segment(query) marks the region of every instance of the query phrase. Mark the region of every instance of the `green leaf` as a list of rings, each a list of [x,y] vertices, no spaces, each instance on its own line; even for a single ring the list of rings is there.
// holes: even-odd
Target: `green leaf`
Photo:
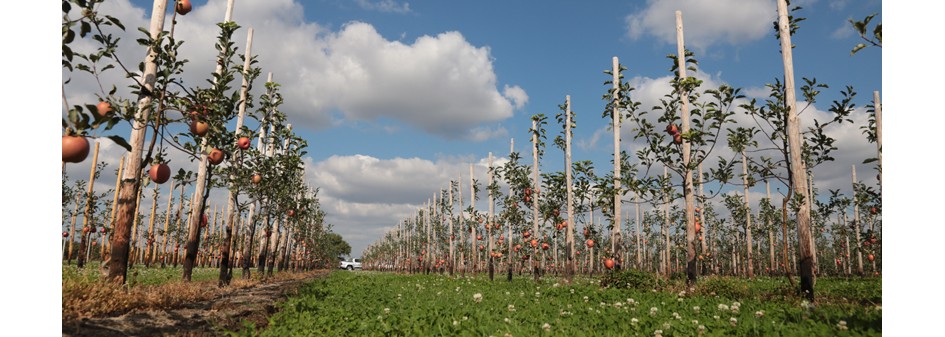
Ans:
[[[865,48],[867,46],[863,43],[858,43],[851,51],[851,56],[858,52],[859,51]]]
[[[122,137],[117,135],[106,136],[118,145],[123,147],[124,148],[128,151],[132,151],[131,145]]]

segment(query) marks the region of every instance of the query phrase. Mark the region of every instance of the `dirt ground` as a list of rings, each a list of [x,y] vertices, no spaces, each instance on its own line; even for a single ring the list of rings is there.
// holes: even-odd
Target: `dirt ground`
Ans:
[[[234,291],[207,301],[192,303],[183,306],[161,310],[134,311],[114,317],[97,317],[63,322],[62,328],[63,336],[213,336],[220,335],[227,330],[233,331],[243,329],[243,321],[255,323],[257,329],[265,326],[268,322],[268,318],[278,310],[278,303],[297,292],[300,285],[307,281],[328,275],[328,271],[322,271],[305,278],[273,281],[269,283],[262,283],[246,289],[234,289]]]

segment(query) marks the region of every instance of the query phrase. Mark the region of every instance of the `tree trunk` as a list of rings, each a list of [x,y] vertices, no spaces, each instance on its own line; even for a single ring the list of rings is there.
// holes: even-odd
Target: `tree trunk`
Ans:
[[[119,193],[118,216],[110,244],[111,252],[107,278],[110,282],[121,284],[125,282],[128,265],[130,233],[136,207],[138,201],[135,197],[138,193],[142,160],[141,161],[146,131],[146,124],[149,118],[151,107],[151,93],[154,89],[157,69],[157,51],[150,48],[144,62],[144,67],[141,77],[143,84],[142,92],[138,97],[137,108],[131,134],[130,143],[132,150],[126,160],[127,169],[124,173],[122,181],[117,193]],[[153,6],[149,32],[151,38],[156,40],[163,30],[166,5],[166,0],[155,0]]]
[[[566,149],[565,153],[566,161],[566,172],[567,208],[568,216],[566,232],[566,240],[567,244],[566,251],[566,256],[567,260],[564,269],[565,279],[568,284],[572,283],[576,260],[575,255],[574,228],[576,218],[574,214],[574,202],[572,178],[571,136],[572,113],[571,111],[570,94],[566,99],[566,110],[565,129]],[[619,222],[615,222],[615,228],[617,228],[617,237],[619,237]],[[619,192],[617,199],[619,205]],[[619,215],[615,218],[619,220]]]
[[[747,272],[748,278],[754,278],[754,264],[752,244],[753,244],[751,219],[752,215],[749,196],[748,174],[747,165],[747,158],[745,150],[743,148],[741,152],[743,158],[742,163],[743,172],[744,196],[746,216],[746,252]]]
[[[802,157],[802,142],[800,132],[800,122],[797,115],[792,56],[792,47],[786,0],[778,0],[779,26],[781,49],[785,73],[785,100],[789,110],[786,123],[786,129],[789,146],[791,181],[793,191],[799,199],[800,207],[796,215],[800,260],[801,291],[810,301],[814,301],[814,276],[813,254],[810,236],[810,197],[807,192],[807,169]]]
[[[539,177],[538,140],[538,132],[537,121],[533,119],[532,122],[532,128],[533,170],[533,195],[532,200],[533,226],[533,230],[532,234],[537,237],[539,230],[539,220],[538,199],[540,198],[539,183]],[[533,276],[536,283],[540,282],[540,267],[538,258],[539,252],[537,245],[536,247],[532,247],[532,252],[531,261],[533,269]],[[528,245],[526,245],[526,249],[528,249]]]
[[[153,247],[154,240],[154,236],[153,232],[154,228],[154,224],[156,216],[157,202],[159,194],[159,186],[155,184],[152,201],[152,207],[151,212],[149,218],[149,224],[146,241],[145,254],[144,260],[146,268],[150,267],[151,259],[152,261],[151,251]]]
[[[691,157],[691,145],[688,140],[684,140],[682,144],[682,168],[684,185],[683,185],[686,213],[687,280],[687,284],[694,284],[698,278],[696,247],[697,244],[695,226],[695,198],[693,185],[692,170],[690,167]],[[677,62],[680,79],[687,78],[686,60],[682,16],[681,10],[675,12],[676,20],[677,50]],[[680,91],[681,105],[681,112],[682,128],[681,132],[686,135],[690,130],[689,101],[688,92],[684,90]]]

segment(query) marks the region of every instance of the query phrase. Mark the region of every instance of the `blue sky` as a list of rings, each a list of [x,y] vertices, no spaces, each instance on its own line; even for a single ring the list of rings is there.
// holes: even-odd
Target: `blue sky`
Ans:
[[[257,29],[254,53],[260,56],[261,66],[286,87],[286,111],[299,133],[310,141],[309,182],[322,188],[322,200],[337,231],[352,243],[355,254],[422,203],[449,178],[468,172],[468,162],[481,162],[489,151],[504,155],[513,136],[521,150],[532,113],[553,114],[566,95],[571,95],[577,115],[576,144],[591,145],[595,133],[607,125],[600,117],[606,76],[601,73],[616,55],[627,68],[626,77],[645,84],[668,75],[666,56],[676,48],[661,32],[671,29],[670,11],[682,9],[688,45],[700,61],[700,75],[754,92],[783,73],[769,18],[756,29],[747,18],[774,14],[774,1],[500,1],[274,0],[270,1],[236,1],[234,20],[243,26],[236,39],[243,42],[248,26]],[[884,229],[884,283],[908,287],[886,287],[887,316],[897,329],[922,329],[933,320],[933,310],[917,310],[913,298],[928,298],[935,278],[922,276],[920,262],[909,262],[939,246],[932,228],[937,198],[931,197],[942,185],[934,178],[935,156],[923,153],[937,143],[939,121],[935,80],[941,73],[930,37],[940,36],[940,4],[932,2],[909,6],[904,2],[803,0],[801,15],[808,19],[794,38],[796,77],[813,76],[832,87],[824,92],[816,108],[824,111],[843,86],[852,85],[858,91],[857,107],[866,106],[873,90],[881,90],[886,114],[886,138],[883,216],[895,224]],[[56,80],[54,53],[54,41],[36,48],[36,30],[51,41],[58,32],[52,20],[62,20],[55,2],[11,2],[4,25],[9,46],[30,46],[27,52],[9,52],[0,54],[17,85],[15,93],[30,99],[28,88],[42,88],[25,113],[14,114],[13,123],[28,125],[34,116],[43,116],[43,126],[60,124],[49,112],[62,108],[62,88],[72,104],[96,102],[90,79],[76,78],[64,87],[65,72]],[[400,60],[383,64],[369,49],[345,49],[345,39],[333,39],[347,28],[358,27],[362,37],[376,33],[375,44],[414,47],[419,39],[442,43],[441,34],[447,33],[453,47],[433,42],[421,63],[428,66],[489,66],[458,78],[469,86],[445,86],[443,82],[413,78],[397,71],[414,64]],[[44,164],[6,165],[3,172],[21,179],[9,179],[7,189],[19,191],[14,218],[16,223],[56,222],[54,213],[45,214],[32,201],[48,201],[42,209],[55,207],[59,163],[50,157]],[[187,41],[188,80],[202,80],[212,71],[214,24],[222,20],[224,1],[194,0],[195,9],[178,26],[178,36]],[[858,130],[837,131],[842,156],[814,171],[818,187],[849,192],[849,168],[874,152]],[[108,0],[104,8],[129,26],[121,56],[135,65],[143,53],[133,44],[137,27],[147,26],[150,1]],[[372,101],[368,91],[349,97],[351,78],[325,76],[342,74],[341,65],[371,66],[372,74],[395,75],[381,88],[402,90],[410,100],[387,98]],[[868,48],[850,58],[849,49],[859,41],[846,23],[849,18],[859,19],[873,13],[886,25],[886,49]],[[612,145],[606,133],[592,146],[575,146],[575,159],[592,159],[600,170],[607,165]],[[108,141],[102,141],[101,159],[111,164],[95,187],[103,191],[112,188],[120,150]],[[58,261],[59,228],[26,225],[40,237],[56,238],[42,256],[44,261]],[[89,161],[65,168],[71,179],[88,179]],[[10,158],[37,158],[36,147],[12,146]],[[24,300],[55,318],[55,297],[39,301]],[[499,109],[480,108],[480,114],[465,114],[462,97]],[[549,149],[542,171],[560,169],[560,155]],[[13,127],[7,132],[17,139],[36,139],[30,128]],[[452,98],[457,104],[417,99],[460,92],[468,95]],[[666,16],[631,32],[631,22],[646,22],[647,12]],[[458,126],[442,124],[443,117],[478,116]],[[16,252],[35,248],[25,240],[15,240],[9,249]],[[180,155],[175,162],[192,170],[196,168]],[[213,192],[210,204],[223,202],[223,193]],[[326,62],[325,49],[339,57]],[[19,269],[35,268],[27,258]],[[872,169],[858,164],[860,176]],[[53,278],[38,294],[56,285]],[[27,277],[28,288],[41,279]],[[436,111],[410,114],[434,106]],[[127,135],[128,129],[116,128],[115,133]],[[368,189],[355,182],[374,182]],[[110,78],[121,88],[124,79]],[[752,4],[766,7],[753,13]],[[53,143],[56,135],[43,135]]]
[[[516,139],[516,150],[530,157],[527,131],[532,113],[556,114],[566,95],[570,95],[578,127],[574,132],[574,160],[592,160],[601,176],[607,170],[614,151],[608,120],[602,119],[604,86],[613,55],[629,69],[623,74],[637,89],[646,109],[666,90],[670,64],[665,55],[675,53],[674,10],[682,10],[688,47],[700,62],[697,76],[706,81],[703,88],[725,84],[737,87],[750,98],[765,98],[764,86],[784,74],[772,24],[777,11],[773,0],[539,2],[509,1],[462,2],[369,0],[237,1],[232,19],[242,26],[235,38],[242,52],[248,27],[255,28],[254,51],[264,74],[271,71],[287,102],[282,107],[296,131],[310,142],[306,180],[321,188],[322,201],[331,223],[352,244],[354,255],[420,206],[451,179],[468,176],[468,163],[475,163],[477,179],[485,182],[485,158],[492,151],[501,161],[509,149],[510,138]],[[850,57],[850,49],[860,41],[846,20],[878,13],[875,22],[882,22],[881,1],[806,1],[795,2],[805,8],[798,14],[807,18],[793,39],[796,78],[811,77],[829,85],[809,113],[820,117],[845,86],[852,85],[857,92],[855,123],[829,132],[838,139],[837,161],[815,168],[815,182],[824,193],[829,189],[850,190],[850,167],[855,164],[861,179],[874,184],[872,166],[859,164],[876,152],[857,128],[865,122],[864,106],[871,103],[872,90],[883,90],[881,48],[868,48]],[[195,84],[212,71],[214,24],[222,19],[226,1],[194,1],[194,12],[178,18],[177,37],[186,41],[181,54],[190,60],[184,78]],[[133,27],[146,26],[151,6],[149,1],[114,0],[101,7],[121,19],[129,28],[125,42],[138,34]],[[112,187],[120,149],[104,140],[102,159],[112,164],[95,187],[104,190]],[[90,79],[73,74],[74,80],[64,88],[71,102],[94,101],[94,92],[87,90]],[[562,170],[562,153],[550,146],[541,171]],[[72,179],[87,179],[88,162],[66,168]],[[128,42],[118,54],[137,63],[141,52]],[[635,151],[629,125],[622,128],[624,150]],[[172,163],[196,171],[196,165],[172,154]],[[210,204],[223,203],[224,191],[214,191]],[[763,187],[751,190],[757,203]],[[549,135],[561,132],[550,122]]]

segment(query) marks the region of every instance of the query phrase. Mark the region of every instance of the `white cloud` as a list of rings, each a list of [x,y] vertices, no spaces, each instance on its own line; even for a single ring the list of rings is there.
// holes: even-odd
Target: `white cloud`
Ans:
[[[402,13],[410,13],[411,11],[409,3],[406,2],[402,3],[398,3],[397,1],[391,0],[369,1],[371,0],[354,0],[362,9],[369,10],[373,10],[383,12]]]
[[[686,47],[701,50],[715,44],[737,45],[757,40],[770,34],[776,14],[776,6],[772,0],[649,0],[643,10],[629,15],[625,18],[628,36],[636,41],[646,35],[653,36],[665,43],[674,44],[676,40],[675,19],[675,10],[682,11]]]
[[[528,102],[529,98],[526,92],[520,86],[514,86],[504,85],[503,96],[507,98],[512,101],[516,109],[521,109]]]
[[[242,27],[233,35],[239,54],[243,54],[248,28],[254,28],[253,54],[257,55],[263,74],[254,87],[255,96],[261,94],[267,71],[273,73],[275,82],[280,83],[285,103],[281,108],[298,128],[319,129],[340,123],[337,119],[360,121],[387,118],[400,121],[429,133],[449,139],[481,139],[483,132],[476,129],[510,118],[515,108],[527,103],[527,94],[519,86],[511,86],[500,93],[489,48],[473,46],[458,32],[446,32],[433,36],[421,36],[410,44],[388,40],[369,23],[351,22],[334,31],[315,23],[304,22],[302,5],[292,0],[269,1],[239,3],[234,7],[233,20]],[[185,42],[179,56],[188,60],[183,77],[185,85],[207,85],[205,80],[214,71],[216,51],[213,47],[218,30],[215,24],[223,19],[225,1],[215,0],[196,8],[186,16],[178,16],[175,37]],[[132,42],[142,34],[135,29],[149,25],[143,9],[132,7],[127,0],[116,0],[100,5],[103,12],[120,18],[129,30],[125,32],[111,32],[122,38],[119,54],[125,63],[133,65],[140,62],[142,49]],[[64,88],[71,104],[85,104],[96,99],[90,89],[99,87],[90,76],[74,72],[74,80]],[[125,88],[129,81],[120,77],[117,70],[101,78],[104,83],[114,83],[120,88],[119,95],[131,97]],[[94,47],[89,39],[75,41],[73,49],[87,51]],[[164,28],[170,29],[169,17]]]

